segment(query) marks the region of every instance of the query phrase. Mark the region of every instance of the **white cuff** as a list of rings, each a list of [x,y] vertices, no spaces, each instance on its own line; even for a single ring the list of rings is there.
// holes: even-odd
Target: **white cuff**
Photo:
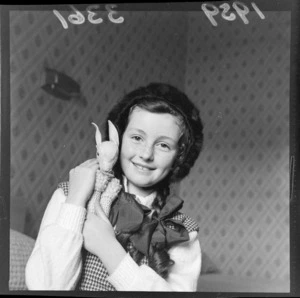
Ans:
[[[107,279],[117,290],[126,291],[132,291],[132,285],[136,283],[135,280],[137,278],[137,274],[135,274],[139,271],[139,267],[137,264],[132,258],[129,253],[127,253],[118,266],[111,275],[107,277]]]
[[[60,210],[57,223],[64,228],[72,231],[81,233],[83,228],[84,223],[86,216],[86,209],[82,207],[67,203],[63,203]]]

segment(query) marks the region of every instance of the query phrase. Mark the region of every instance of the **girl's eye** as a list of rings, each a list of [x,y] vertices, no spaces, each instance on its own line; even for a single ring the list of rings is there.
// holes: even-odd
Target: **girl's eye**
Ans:
[[[165,143],[159,143],[158,145],[161,149],[166,150],[164,151],[170,150],[170,146]]]
[[[136,142],[139,142],[143,139],[139,136],[132,136],[131,139]]]

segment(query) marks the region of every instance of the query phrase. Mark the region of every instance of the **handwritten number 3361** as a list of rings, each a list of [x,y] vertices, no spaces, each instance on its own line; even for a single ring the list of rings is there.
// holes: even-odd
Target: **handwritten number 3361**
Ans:
[[[70,14],[68,17],[69,22],[76,25],[83,24],[86,20],[84,15],[78,10],[73,6],[72,5],[70,6],[75,13],[76,14]],[[92,6],[88,6],[86,10],[88,14],[87,18],[90,23],[95,24],[99,24],[103,22],[103,18],[96,18],[97,13],[92,10],[94,10],[99,9],[99,5],[90,5]],[[115,18],[115,17],[118,13],[117,11],[113,10],[117,6],[113,4],[108,4],[104,6],[108,13],[108,18],[111,22],[116,23],[121,23],[125,22],[123,17]],[[64,29],[68,29],[68,24],[65,19],[60,13],[59,11],[55,10],[53,10],[53,12],[57,17],[60,21]]]

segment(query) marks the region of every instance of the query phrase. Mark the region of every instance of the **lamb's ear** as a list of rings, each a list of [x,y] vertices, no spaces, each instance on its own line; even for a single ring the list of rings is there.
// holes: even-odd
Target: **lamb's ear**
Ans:
[[[98,127],[95,123],[92,122],[91,124],[95,126],[96,130],[95,137],[96,141],[96,145],[99,146],[101,145],[102,139],[100,131]]]
[[[117,144],[118,147],[119,145],[119,139],[118,132],[116,128],[113,123],[109,120],[108,119],[109,133],[109,140],[112,141]]]

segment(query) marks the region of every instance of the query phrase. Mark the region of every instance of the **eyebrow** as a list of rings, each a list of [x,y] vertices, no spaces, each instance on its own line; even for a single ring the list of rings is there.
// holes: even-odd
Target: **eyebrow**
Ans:
[[[129,130],[128,128],[129,132],[137,132],[145,135],[146,134],[143,130],[136,128],[129,128]]]
[[[142,130],[138,128],[131,128],[130,127],[129,132],[133,133],[134,132],[142,133],[140,134],[146,135],[146,133]],[[176,143],[176,141],[172,138],[168,136],[162,135],[160,137],[159,135],[157,139],[167,139],[171,141]]]

